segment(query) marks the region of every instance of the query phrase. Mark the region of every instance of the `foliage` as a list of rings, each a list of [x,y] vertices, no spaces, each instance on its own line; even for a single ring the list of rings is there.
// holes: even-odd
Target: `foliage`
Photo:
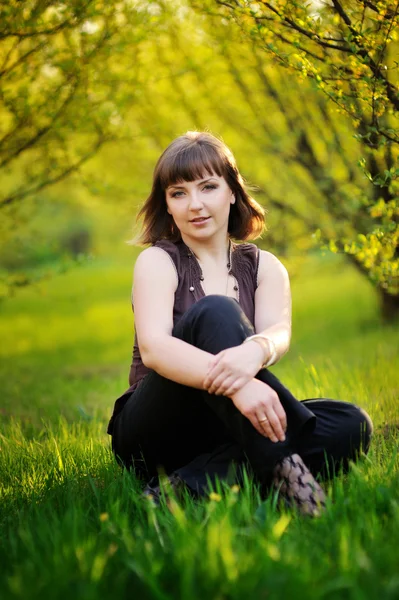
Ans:
[[[122,128],[124,114],[131,101],[136,80],[136,60],[140,45],[151,33],[154,19],[149,10],[147,2],[110,1],[76,0],[68,2],[33,0],[22,2],[11,0],[0,7],[0,168],[4,181],[0,197],[0,209],[12,205],[58,181],[77,170],[103,146],[126,135],[127,131]]]
[[[281,8],[294,19],[308,14],[304,24],[316,22],[320,36],[330,36],[334,26],[351,52],[351,69],[360,77],[331,79],[329,70],[349,68],[348,53],[320,45],[323,60],[302,69],[304,57],[309,61],[318,39],[288,26],[288,22],[269,9],[267,3],[227,2],[222,5],[214,0],[134,1],[115,3],[9,3],[3,9],[3,36],[0,40],[0,53],[8,68],[0,79],[2,125],[4,132],[0,153],[7,165],[3,167],[2,212],[10,208],[9,218],[21,226],[16,211],[33,192],[41,203],[53,201],[47,190],[39,196],[38,191],[58,181],[57,192],[63,198],[103,198],[110,208],[125,205],[124,222],[146,198],[153,166],[159,154],[174,137],[187,129],[208,129],[222,136],[235,152],[242,172],[256,187],[256,196],[268,210],[269,231],[263,244],[281,256],[288,255],[298,257],[318,242],[331,251],[342,252],[373,282],[391,316],[398,314],[398,263],[397,144],[388,137],[396,131],[397,117],[388,92],[396,85],[393,67],[396,30],[387,26],[397,17],[387,11],[387,18],[363,31],[364,39],[385,39],[382,75],[390,80],[387,88],[368,79],[356,61],[365,61],[349,39],[345,27],[327,7],[312,7],[288,2]],[[80,162],[97,141],[104,140],[89,162]],[[68,183],[61,178],[77,171],[79,176]],[[373,11],[367,4],[364,23]],[[63,97],[70,90],[70,98],[64,108]],[[367,46],[376,61],[377,51]]]
[[[366,195],[360,194],[352,199],[359,207],[355,235],[324,236],[319,230],[319,238],[324,240],[327,246],[343,251],[354,257],[358,265],[384,293],[397,297],[399,293],[399,266],[398,243],[399,230],[398,175],[397,159],[399,154],[399,90],[397,86],[397,57],[399,21],[399,4],[390,2],[342,2],[335,0],[327,4],[302,3],[278,0],[274,2],[241,0],[212,0],[201,2],[193,0],[194,6],[212,15],[214,23],[222,19],[234,22],[244,33],[245,39],[276,64],[285,67],[287,73],[295,73],[302,83],[307,78],[318,91],[323,93],[338,111],[346,115],[362,148],[359,163],[371,185]]]
[[[151,2],[75,0],[68,2],[33,0],[25,2],[11,0],[0,5],[0,171],[2,178],[0,197],[0,230],[2,257],[0,279],[2,296],[85,260],[91,251],[91,227],[79,215],[83,212],[76,206],[77,189],[70,189],[71,199],[66,199],[66,189],[58,188],[68,214],[62,229],[49,214],[61,207],[61,202],[46,194],[48,188],[81,171],[84,164],[101,150],[125,139],[133,140],[135,134],[129,128],[125,120],[126,111],[131,110],[137,79],[137,58],[143,41],[152,36],[157,16],[151,13]],[[51,262],[53,267],[42,269]]]
[[[355,3],[336,0],[325,4],[298,3],[289,1],[261,2],[250,2],[246,0],[234,0],[230,3],[222,0],[215,0],[215,4],[227,9],[219,14],[229,15],[262,46],[263,50],[269,50],[279,62],[302,77],[308,77],[315,81],[316,85],[360,126],[365,129],[364,136],[372,147],[383,143],[384,139],[399,143],[398,131],[389,128],[395,121],[385,120],[399,111],[399,97],[395,74],[398,64],[394,57],[398,39],[399,7],[395,2],[379,1],[375,4],[366,0]]]
[[[19,220],[18,225],[4,213],[1,226],[0,247],[0,300],[15,294],[17,289],[34,283],[41,279],[50,277],[90,260],[93,246],[93,220],[83,208],[81,204],[64,198],[58,198],[50,202],[42,202],[40,196],[34,201],[24,201],[24,210],[18,210]]]

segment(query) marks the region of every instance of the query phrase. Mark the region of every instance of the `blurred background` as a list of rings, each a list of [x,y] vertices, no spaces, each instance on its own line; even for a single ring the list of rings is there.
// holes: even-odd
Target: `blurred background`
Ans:
[[[207,130],[222,138],[232,150],[244,177],[267,212],[268,231],[257,244],[275,253],[289,269],[293,290],[294,319],[292,353],[275,370],[300,397],[335,395],[367,406],[384,396],[384,422],[397,399],[397,320],[399,312],[398,251],[398,15],[389,2],[309,4],[206,0],[30,1],[9,0],[0,9],[0,309],[2,413],[5,420],[18,417],[27,429],[61,413],[71,419],[106,418],[116,397],[126,389],[133,337],[130,293],[134,261],[140,249],[125,244],[134,233],[136,213],[150,192],[152,171],[160,154],[174,138],[188,130]],[[371,372],[376,376],[372,386],[366,379]]]

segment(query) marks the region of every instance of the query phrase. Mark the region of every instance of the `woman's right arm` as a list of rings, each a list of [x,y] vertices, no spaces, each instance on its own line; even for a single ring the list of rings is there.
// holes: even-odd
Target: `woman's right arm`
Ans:
[[[178,383],[203,390],[209,363],[213,355],[181,340],[172,336],[174,296],[178,284],[176,271],[167,253],[159,248],[150,247],[143,251],[137,259],[134,271],[133,298],[136,329],[139,341],[141,358],[145,365],[159,374]],[[253,379],[231,397],[232,401],[262,435],[276,441],[284,439],[285,415],[277,395],[270,387],[257,379]],[[271,425],[259,425],[259,414],[268,416]]]
[[[141,358],[146,366],[154,370],[161,375],[178,383],[201,389],[208,369],[208,364],[212,355],[172,336],[174,296],[178,284],[176,271],[167,253],[159,248],[150,247],[143,251],[139,256],[135,264],[133,288],[133,299],[136,329],[139,341]]]

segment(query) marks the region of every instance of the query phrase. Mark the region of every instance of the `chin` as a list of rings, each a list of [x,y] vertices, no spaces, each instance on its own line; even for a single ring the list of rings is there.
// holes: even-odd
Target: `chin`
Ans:
[[[189,234],[192,239],[201,240],[207,240],[214,236],[216,232],[208,232],[202,231],[204,232],[194,232],[193,234]]]
[[[187,231],[188,230],[180,230],[180,232],[189,237],[193,239],[208,239],[208,238],[213,236],[216,232],[216,231],[208,229],[207,231],[205,228],[203,230],[197,229],[199,230],[191,229]]]

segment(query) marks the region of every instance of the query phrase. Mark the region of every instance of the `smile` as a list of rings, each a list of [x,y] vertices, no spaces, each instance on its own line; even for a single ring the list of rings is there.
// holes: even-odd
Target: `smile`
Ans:
[[[189,222],[193,223],[201,223],[206,221],[211,217],[200,217],[195,219],[194,219]]]

